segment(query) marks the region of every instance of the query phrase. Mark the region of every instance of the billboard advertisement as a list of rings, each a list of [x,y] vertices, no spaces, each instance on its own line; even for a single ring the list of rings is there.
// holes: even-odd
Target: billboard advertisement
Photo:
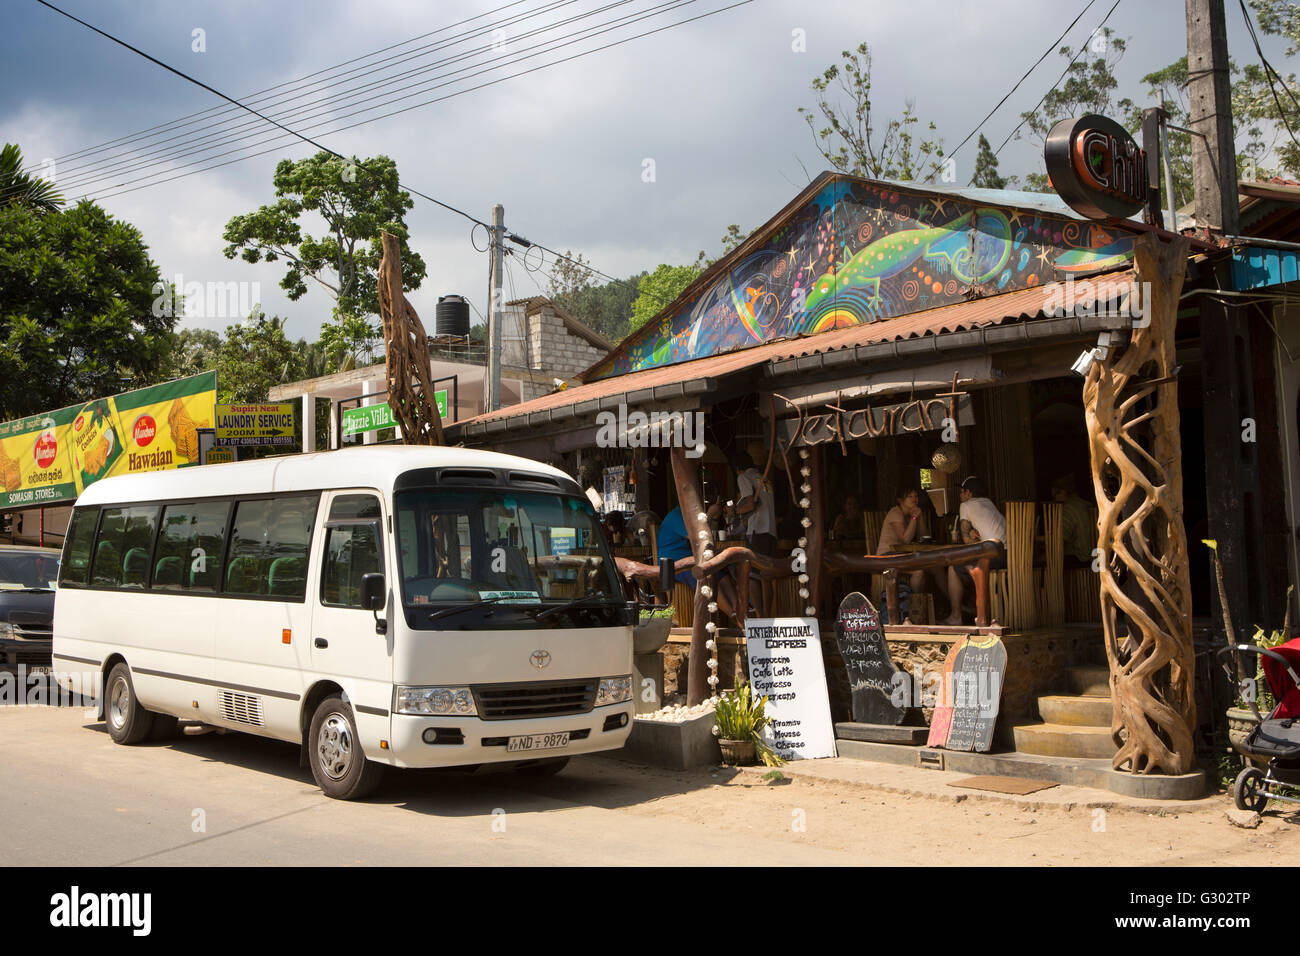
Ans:
[[[216,396],[215,371],[0,424],[0,510],[33,507],[72,501],[89,485],[108,476],[182,467],[199,462],[197,429],[211,426]]]

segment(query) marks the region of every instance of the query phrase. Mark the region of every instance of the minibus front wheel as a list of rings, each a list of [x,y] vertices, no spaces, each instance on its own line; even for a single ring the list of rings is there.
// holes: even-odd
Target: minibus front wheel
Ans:
[[[361,746],[351,706],[339,696],[331,696],[322,701],[316,709],[308,732],[309,762],[314,779],[323,792],[332,798],[348,800],[362,798],[373,792],[383,777],[384,765],[367,760]]]

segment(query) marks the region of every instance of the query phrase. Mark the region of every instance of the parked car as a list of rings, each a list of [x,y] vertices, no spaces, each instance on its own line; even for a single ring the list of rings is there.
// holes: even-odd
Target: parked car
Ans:
[[[51,667],[52,621],[60,552],[54,549],[17,546],[0,546],[0,666],[15,668],[22,664],[28,667]]]

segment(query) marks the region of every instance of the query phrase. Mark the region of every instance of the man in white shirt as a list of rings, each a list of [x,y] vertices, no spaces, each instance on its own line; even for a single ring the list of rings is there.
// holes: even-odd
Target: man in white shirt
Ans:
[[[977,543],[984,540],[995,540],[1001,547],[1001,554],[991,562],[993,567],[1004,566],[1007,531],[1005,518],[1001,511],[987,496],[983,480],[976,476],[969,476],[962,483],[960,491],[959,528],[959,544]],[[949,566],[948,572],[949,592],[952,603],[952,614],[941,623],[949,625],[961,625],[961,606],[965,583],[971,580],[970,571],[973,565]]]
[[[738,486],[740,497],[736,504],[736,513],[745,516],[747,544],[757,553],[769,555],[776,551],[774,498],[771,482],[763,482],[762,475],[745,453],[738,453],[736,462]]]

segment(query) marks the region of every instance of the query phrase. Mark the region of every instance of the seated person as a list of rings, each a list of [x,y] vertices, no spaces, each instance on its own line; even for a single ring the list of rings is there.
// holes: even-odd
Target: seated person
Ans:
[[[688,536],[680,507],[676,507],[666,515],[659,528],[657,538],[659,559],[670,558],[674,561],[693,555],[691,542]],[[724,573],[717,576],[718,586],[716,596],[719,607],[724,613],[734,617],[738,602],[734,583],[730,575]],[[676,580],[694,590],[698,581],[691,569],[676,572]]]
[[[896,498],[897,504],[886,515],[875,554],[888,554],[897,552],[901,545],[914,543],[921,526],[920,491],[914,487],[906,486],[900,489]],[[900,615],[905,621],[908,615],[911,592],[923,590],[927,574],[926,570],[918,570],[898,576]],[[882,596],[881,605],[882,622],[889,623],[887,603]],[[946,596],[947,590],[940,579],[936,577],[937,590]]]
[[[976,476],[969,476],[961,483],[958,531],[959,544],[971,544],[987,540],[996,541],[1000,546],[1000,553],[991,563],[990,568],[1005,567],[1005,552],[1007,533],[1006,521],[1001,511],[986,495],[986,490],[982,479]],[[952,614],[941,623],[949,625],[961,625],[961,605],[966,582],[971,581],[970,571],[974,564],[948,566],[948,589],[953,608]]]
[[[1090,567],[1093,558],[1092,543],[1095,530],[1089,505],[1077,495],[1074,475],[1066,474],[1052,482],[1052,501],[1062,504],[1062,534],[1064,549],[1064,567],[1069,568]]]
[[[850,494],[845,498],[842,512],[836,517],[832,527],[832,536],[837,539],[862,537],[865,531],[863,514],[859,498],[856,494]]]

